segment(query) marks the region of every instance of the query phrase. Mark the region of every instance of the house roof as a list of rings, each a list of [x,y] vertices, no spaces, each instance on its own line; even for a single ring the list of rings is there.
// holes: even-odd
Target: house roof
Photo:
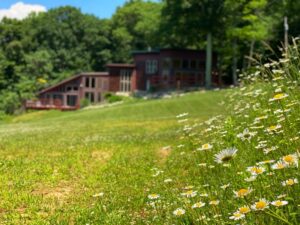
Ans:
[[[115,63],[110,63],[112,64],[107,64],[106,67],[114,67],[121,68],[119,67],[126,68],[133,68],[136,66],[133,64],[129,64]]]
[[[84,76],[107,76],[110,74],[107,72],[82,72],[84,73],[77,74],[58,83],[42,90],[37,94],[42,94],[53,89],[62,85],[76,79],[81,77]]]

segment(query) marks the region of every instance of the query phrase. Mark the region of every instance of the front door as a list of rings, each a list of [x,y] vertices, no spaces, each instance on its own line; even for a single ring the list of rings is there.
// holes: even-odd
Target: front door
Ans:
[[[77,98],[79,98],[75,95],[67,95],[67,105],[70,106],[76,106],[77,104]]]

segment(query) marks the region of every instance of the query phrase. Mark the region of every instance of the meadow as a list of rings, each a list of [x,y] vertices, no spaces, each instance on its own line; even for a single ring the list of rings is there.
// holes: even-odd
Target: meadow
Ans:
[[[183,96],[175,96],[171,99],[151,100],[130,100],[116,106],[72,112],[33,112],[12,118],[0,125],[0,220],[2,224],[260,224],[299,224],[300,219],[299,178],[299,145],[300,111],[299,102],[300,62],[297,47],[291,49],[289,55],[256,68],[252,73],[243,75],[240,87],[224,90],[189,93]]]

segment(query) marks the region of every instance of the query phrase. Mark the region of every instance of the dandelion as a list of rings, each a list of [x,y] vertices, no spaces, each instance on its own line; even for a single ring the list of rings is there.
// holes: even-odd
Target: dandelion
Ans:
[[[258,133],[256,132],[250,132],[248,128],[246,128],[243,132],[237,135],[237,137],[244,141],[245,140],[250,141],[252,137],[253,137]]]
[[[270,167],[274,170],[276,170],[283,169],[287,167],[287,164],[284,162],[280,160],[281,161],[276,162],[275,164]]]
[[[183,193],[181,193],[181,195],[189,198],[194,197],[197,195],[197,191],[190,190],[188,191],[187,191]]]
[[[193,210],[195,208],[200,208],[205,206],[205,203],[203,202],[198,202],[192,205]]]
[[[235,157],[238,150],[235,148],[228,148],[223,150],[217,154],[215,154],[215,162],[220,163],[222,163],[227,162]]]
[[[253,175],[255,176],[263,173],[264,171],[265,173],[265,169],[264,167],[254,166],[252,167],[248,167],[247,170],[249,172]]]
[[[287,97],[288,97],[288,95],[284,93],[281,93],[274,95],[273,98],[269,99],[270,103],[272,101],[275,101],[283,99]]]
[[[208,203],[211,205],[218,205],[220,201],[218,200],[213,200]]]
[[[159,194],[151,194],[147,196],[149,197],[148,198],[152,200],[158,199],[160,196]]]
[[[271,204],[277,207],[283,206],[288,204],[288,201],[284,201],[283,199],[283,201],[279,200],[274,200],[276,201],[271,202]]]
[[[199,147],[197,150],[202,151],[209,150],[213,148],[213,146],[211,144],[208,143],[204,144],[203,144],[200,149]]]
[[[245,215],[237,211],[238,212],[234,212],[232,216],[229,217],[229,219],[235,220],[239,220],[245,218]]]
[[[250,212],[251,211],[250,207],[246,206],[243,206],[239,208],[238,211],[239,212],[243,214],[246,214]]]
[[[265,209],[269,207],[269,203],[266,199],[262,198],[264,199],[260,199],[257,203],[256,201],[251,207],[252,209],[256,211],[260,211]]]
[[[290,179],[289,179],[285,181],[282,182],[282,185],[285,186],[290,186],[294,185],[298,183],[298,179],[296,178],[292,178]]]
[[[181,208],[177,208],[177,209],[173,211],[173,214],[176,216],[181,216],[185,214],[185,210]]]
[[[249,194],[254,190],[250,188],[246,189],[242,188],[244,189],[237,190],[239,191],[234,191],[235,197],[243,198]]]
[[[296,153],[294,154],[287,155],[282,157],[282,161],[288,165],[290,166],[294,165],[294,166],[298,167],[298,160],[299,160],[297,155]]]

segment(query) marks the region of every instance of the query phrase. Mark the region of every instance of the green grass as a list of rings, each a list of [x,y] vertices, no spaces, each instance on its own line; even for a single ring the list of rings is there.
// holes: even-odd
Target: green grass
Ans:
[[[189,112],[191,118],[197,118],[201,121],[207,120],[210,116],[219,114],[223,110],[218,104],[223,98],[225,91],[214,91],[203,93],[194,93],[170,99],[156,100],[141,100],[129,101],[117,106],[91,110],[84,110],[73,112],[45,111],[33,112],[16,117],[0,125],[0,221],[6,224],[86,224],[129,224],[135,214],[140,214],[145,202],[145,197],[147,193],[146,187],[152,184],[152,167],[163,167],[166,163],[167,155],[161,151],[161,147],[179,142],[177,130],[180,125],[176,119],[176,115],[185,112]],[[103,197],[92,197],[98,192],[105,192]]]

